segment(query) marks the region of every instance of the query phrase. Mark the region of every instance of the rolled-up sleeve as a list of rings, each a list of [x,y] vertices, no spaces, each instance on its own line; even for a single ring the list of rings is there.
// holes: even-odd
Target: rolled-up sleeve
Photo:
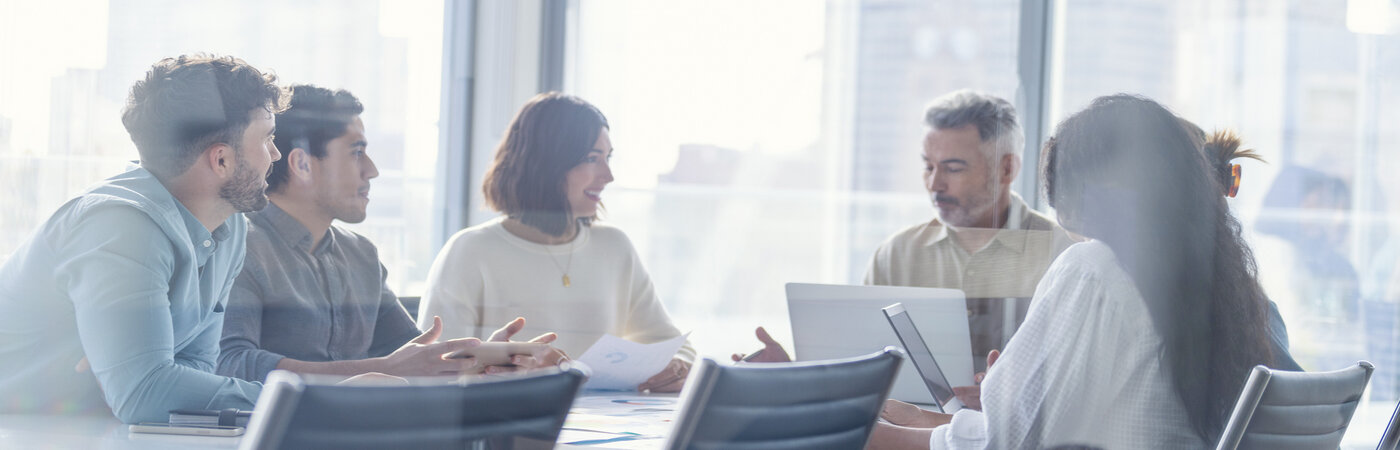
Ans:
[[[950,423],[934,428],[930,436],[929,448],[933,450],[956,449],[981,449],[986,448],[988,439],[986,419],[982,412],[969,409],[962,409],[955,413]]]
[[[262,324],[264,298],[258,279],[262,266],[255,260],[246,261],[230,292],[224,320],[222,337],[219,342],[220,354],[218,358],[218,374],[253,381],[264,381],[269,374],[285,356],[261,348]]]
[[[176,264],[170,252],[157,250],[170,242],[150,217],[132,207],[108,207],[94,212],[78,224],[60,248],[56,278],[72,299],[82,347],[103,392],[105,400],[119,419],[125,422],[164,421],[170,409],[185,408],[209,409],[232,408],[251,409],[261,390],[261,385],[218,375],[206,370],[212,366],[212,353],[185,352],[177,359],[175,349],[175,323],[169,298],[170,282]],[[215,339],[220,331],[219,321],[212,321],[207,329],[198,330],[192,341],[196,343]]]

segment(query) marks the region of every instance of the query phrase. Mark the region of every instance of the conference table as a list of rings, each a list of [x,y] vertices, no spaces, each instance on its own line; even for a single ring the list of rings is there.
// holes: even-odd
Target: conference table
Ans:
[[[88,415],[9,414],[0,416],[0,448],[29,449],[159,450],[178,449],[237,449],[242,437],[188,436],[129,432],[127,425],[110,416]],[[655,449],[663,446],[677,412],[677,394],[603,393],[586,392],[576,398],[556,445],[559,449]]]
[[[576,399],[556,445],[556,449],[654,449],[663,447],[677,413],[677,394],[597,393],[585,392]],[[108,450],[236,449],[241,441],[240,437],[212,437],[130,433],[125,425],[110,416],[0,415],[0,449],[85,449]],[[1387,402],[1364,402],[1358,408],[1343,442],[1342,449],[1372,449],[1378,441],[1394,405]]]

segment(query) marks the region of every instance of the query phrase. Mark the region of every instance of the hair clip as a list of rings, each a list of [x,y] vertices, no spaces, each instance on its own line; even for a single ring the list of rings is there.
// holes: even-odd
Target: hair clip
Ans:
[[[1226,196],[1231,198],[1235,197],[1241,184],[1242,168],[1240,164],[1233,164],[1231,167],[1231,180],[1230,184],[1227,188]]]

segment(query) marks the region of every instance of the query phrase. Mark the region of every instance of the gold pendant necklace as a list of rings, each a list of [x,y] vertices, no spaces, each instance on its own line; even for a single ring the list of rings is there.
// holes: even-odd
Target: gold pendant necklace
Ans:
[[[541,244],[545,249],[551,261],[562,274],[561,281],[563,287],[571,287],[571,281],[568,273],[571,269],[574,246],[581,233],[581,228],[576,228],[575,236],[570,240],[569,257],[565,266],[560,266],[549,247]]]

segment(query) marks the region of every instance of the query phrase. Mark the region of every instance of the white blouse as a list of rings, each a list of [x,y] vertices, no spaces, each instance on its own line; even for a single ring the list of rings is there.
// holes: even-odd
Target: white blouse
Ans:
[[[961,410],[949,424],[933,429],[930,449],[1004,448],[1042,448],[1068,444],[1087,445],[1107,449],[1130,448],[1202,448],[1205,444],[1193,431],[1183,404],[1175,394],[1169,371],[1162,358],[1164,344],[1132,279],[1120,266],[1111,248],[1098,241],[1074,244],[1055,260],[1037,287],[1028,316],[982,384],[983,411]]]

